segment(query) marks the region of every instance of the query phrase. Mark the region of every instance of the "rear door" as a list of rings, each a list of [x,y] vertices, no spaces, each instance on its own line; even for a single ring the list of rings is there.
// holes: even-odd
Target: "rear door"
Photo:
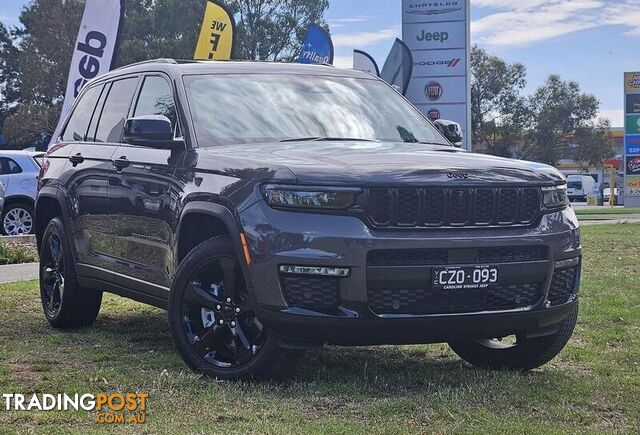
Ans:
[[[67,189],[73,228],[73,236],[79,263],[111,270],[114,259],[114,248],[111,230],[109,195],[111,175],[115,172],[112,163],[112,158],[122,138],[122,129],[126,115],[138,82],[138,76],[119,78],[102,86],[95,90],[91,89],[86,95],[87,101],[85,105],[81,100],[68,125],[73,127],[77,122],[78,128],[66,128],[62,140],[75,140],[76,145],[72,152],[68,173]],[[76,111],[78,120],[73,121]]]
[[[110,187],[113,221],[118,223],[119,229],[115,237],[118,259],[117,266],[119,272],[161,287],[169,287],[173,260],[171,246],[171,215],[166,204],[168,191],[175,168],[175,163],[172,157],[173,152],[159,147],[145,147],[123,144],[118,147],[114,156],[117,172]],[[175,135],[180,136],[173,89],[170,79],[164,75],[152,74],[144,77],[130,114],[131,117],[150,115],[163,115],[172,121]],[[158,297],[167,298],[166,291],[156,287]]]
[[[23,177],[23,169],[17,161],[9,157],[0,157],[0,181],[3,185],[7,196],[20,195],[22,190],[20,181]]]

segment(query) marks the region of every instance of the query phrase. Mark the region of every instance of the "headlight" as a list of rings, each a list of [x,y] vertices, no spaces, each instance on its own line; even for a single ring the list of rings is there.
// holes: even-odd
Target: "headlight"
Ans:
[[[567,191],[567,184],[551,187],[542,187],[543,201],[545,208],[550,209],[564,208],[569,204],[568,200]]]
[[[354,204],[356,195],[362,191],[356,188],[322,187],[305,187],[273,185],[265,185],[262,189],[264,195],[267,202],[271,207],[280,208],[298,208],[302,209],[306,208],[334,210],[343,210],[349,208]]]

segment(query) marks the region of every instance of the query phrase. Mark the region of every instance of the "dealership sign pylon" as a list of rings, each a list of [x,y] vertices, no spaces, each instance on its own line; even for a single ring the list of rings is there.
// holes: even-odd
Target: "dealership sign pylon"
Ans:
[[[625,129],[624,144],[625,154],[624,159],[625,189],[625,207],[636,207],[640,206],[640,72],[628,72],[624,74],[625,116]]]
[[[471,97],[471,87],[469,70],[470,58],[470,0],[427,1],[413,0],[402,0],[403,41],[412,52],[414,60],[413,73],[406,97],[432,120],[445,119],[455,121],[462,126],[464,138],[463,148],[470,149],[471,115],[470,105]]]

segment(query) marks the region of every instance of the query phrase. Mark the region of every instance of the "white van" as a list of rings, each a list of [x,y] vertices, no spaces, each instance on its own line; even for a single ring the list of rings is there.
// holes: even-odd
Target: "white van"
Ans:
[[[596,183],[593,177],[586,175],[569,175],[567,178],[567,194],[570,201],[587,201],[587,196],[596,193]]]

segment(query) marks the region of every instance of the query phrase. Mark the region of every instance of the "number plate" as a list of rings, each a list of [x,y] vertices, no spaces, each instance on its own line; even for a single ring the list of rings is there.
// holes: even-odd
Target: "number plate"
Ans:
[[[499,272],[498,268],[489,266],[476,266],[474,267],[455,267],[437,268],[433,270],[432,284],[434,289],[447,290],[482,289],[498,283],[499,276]]]

